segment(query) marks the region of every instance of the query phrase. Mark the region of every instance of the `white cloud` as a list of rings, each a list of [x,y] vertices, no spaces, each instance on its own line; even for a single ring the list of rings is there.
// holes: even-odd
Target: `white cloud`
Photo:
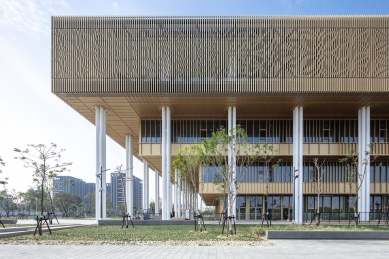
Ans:
[[[51,15],[57,15],[61,13],[66,9],[68,9],[67,3],[63,0],[25,0],[21,1],[9,0],[0,0],[0,25],[8,26],[32,35],[39,35],[51,32],[50,31],[50,21]]]
[[[118,10],[118,6],[119,7],[117,2],[113,2],[112,4],[111,2],[111,7],[116,10]]]

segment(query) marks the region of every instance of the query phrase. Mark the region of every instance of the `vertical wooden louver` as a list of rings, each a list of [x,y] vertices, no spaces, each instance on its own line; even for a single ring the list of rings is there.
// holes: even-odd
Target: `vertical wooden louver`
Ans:
[[[283,16],[278,17],[52,17],[52,91],[57,94],[66,93],[78,94],[153,93],[228,93],[327,92],[389,92],[389,16]]]

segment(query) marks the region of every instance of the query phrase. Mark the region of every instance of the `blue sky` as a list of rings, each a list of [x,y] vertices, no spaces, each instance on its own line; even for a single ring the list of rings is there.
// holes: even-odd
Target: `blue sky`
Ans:
[[[24,149],[28,143],[57,143],[59,147],[67,150],[63,157],[64,161],[74,163],[69,174],[91,182],[95,182],[95,130],[94,126],[56,97],[50,91],[50,16],[55,15],[162,15],[200,15],[317,15],[322,14],[333,15],[342,14],[346,15],[369,14],[380,15],[389,13],[389,0],[257,0],[226,1],[216,0],[182,0],[178,1],[168,0],[109,1],[89,0],[0,0],[0,148],[0,155],[7,163],[2,175],[10,177],[10,187],[19,190],[24,190],[31,184],[31,171],[23,167],[14,157],[13,147]],[[107,137],[107,167],[113,169],[118,165],[125,164],[125,150]],[[142,163],[135,161],[135,175],[142,178]],[[152,186],[154,177],[150,177]],[[155,197],[152,192],[149,197]]]

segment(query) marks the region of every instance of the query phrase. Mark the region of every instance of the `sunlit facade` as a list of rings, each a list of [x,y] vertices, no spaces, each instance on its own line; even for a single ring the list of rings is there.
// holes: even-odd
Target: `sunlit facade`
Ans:
[[[313,158],[317,157],[324,162],[323,191],[320,211],[331,213],[330,217],[343,217],[342,213],[353,211],[347,169],[338,161],[352,150],[359,152],[359,160],[372,142],[377,144],[373,155],[378,155],[377,160],[367,167],[366,177],[360,191],[359,212],[379,212],[388,210],[389,172],[388,164],[389,144],[389,16],[285,16],[251,17],[52,17],[52,92],[96,126],[96,175],[105,171],[106,134],[126,149],[128,178],[132,177],[132,155],[144,161],[145,172],[150,168],[155,170],[156,190],[162,198],[162,219],[170,219],[171,213],[181,217],[181,211],[196,204],[196,195],[192,195],[194,188],[181,180],[172,168],[172,162],[180,149],[191,144],[200,144],[202,138],[207,138],[221,126],[228,129],[241,125],[246,131],[251,143],[271,143],[278,151],[277,158],[283,160],[270,180],[263,176],[264,165],[256,161],[241,178],[234,210],[238,219],[260,219],[266,201],[275,219],[302,221],[315,209],[315,198]],[[201,198],[209,206],[216,206],[216,212],[223,212],[224,204],[217,199],[220,194],[213,181],[214,173],[199,175],[197,187],[202,185]],[[144,208],[150,202],[148,176],[146,172],[143,182]],[[96,189],[97,205],[104,196],[104,190],[100,192]],[[365,214],[360,218],[367,221],[370,215]],[[264,196],[268,180],[269,194]],[[99,177],[95,185],[100,185]]]

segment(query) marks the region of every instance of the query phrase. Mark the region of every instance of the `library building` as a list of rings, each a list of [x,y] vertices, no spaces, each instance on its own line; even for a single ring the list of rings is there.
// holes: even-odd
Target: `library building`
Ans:
[[[216,168],[199,168],[199,172],[207,170],[207,174],[199,173],[196,186],[181,179],[171,165],[180,150],[187,146],[201,144],[202,138],[210,138],[221,126],[229,130],[239,124],[246,132],[251,145],[269,143],[278,150],[276,158],[282,160],[271,177],[264,177],[265,165],[262,161],[255,161],[240,178],[233,210],[238,220],[260,220],[267,207],[275,220],[293,220],[298,223],[308,220],[317,207],[317,194],[314,157],[321,161],[323,171],[320,203],[320,210],[328,220],[346,220],[357,204],[361,221],[373,220],[389,208],[389,16],[237,16],[159,17],[136,16],[120,17],[92,17],[58,16],[52,18],[51,92],[96,126],[96,159],[96,186],[104,186],[96,189],[96,211],[104,210],[101,219],[105,219],[106,179],[106,135],[123,147],[128,179],[133,179],[133,155],[144,163],[143,192],[143,208],[148,208],[150,200],[161,201],[162,220],[169,220],[172,216],[181,217],[184,211],[204,202],[206,206],[215,206],[217,214],[223,212],[226,206],[220,199],[220,189],[214,184]],[[365,179],[354,177],[354,184],[350,184],[350,170],[340,160],[353,151],[357,154],[359,175],[363,173]],[[128,208],[132,208],[133,182],[126,181]],[[349,186],[360,186],[357,201]],[[155,197],[150,197],[150,188],[157,190]],[[149,184],[150,177],[155,177],[155,187]],[[371,153],[367,153],[372,143],[374,147]]]

